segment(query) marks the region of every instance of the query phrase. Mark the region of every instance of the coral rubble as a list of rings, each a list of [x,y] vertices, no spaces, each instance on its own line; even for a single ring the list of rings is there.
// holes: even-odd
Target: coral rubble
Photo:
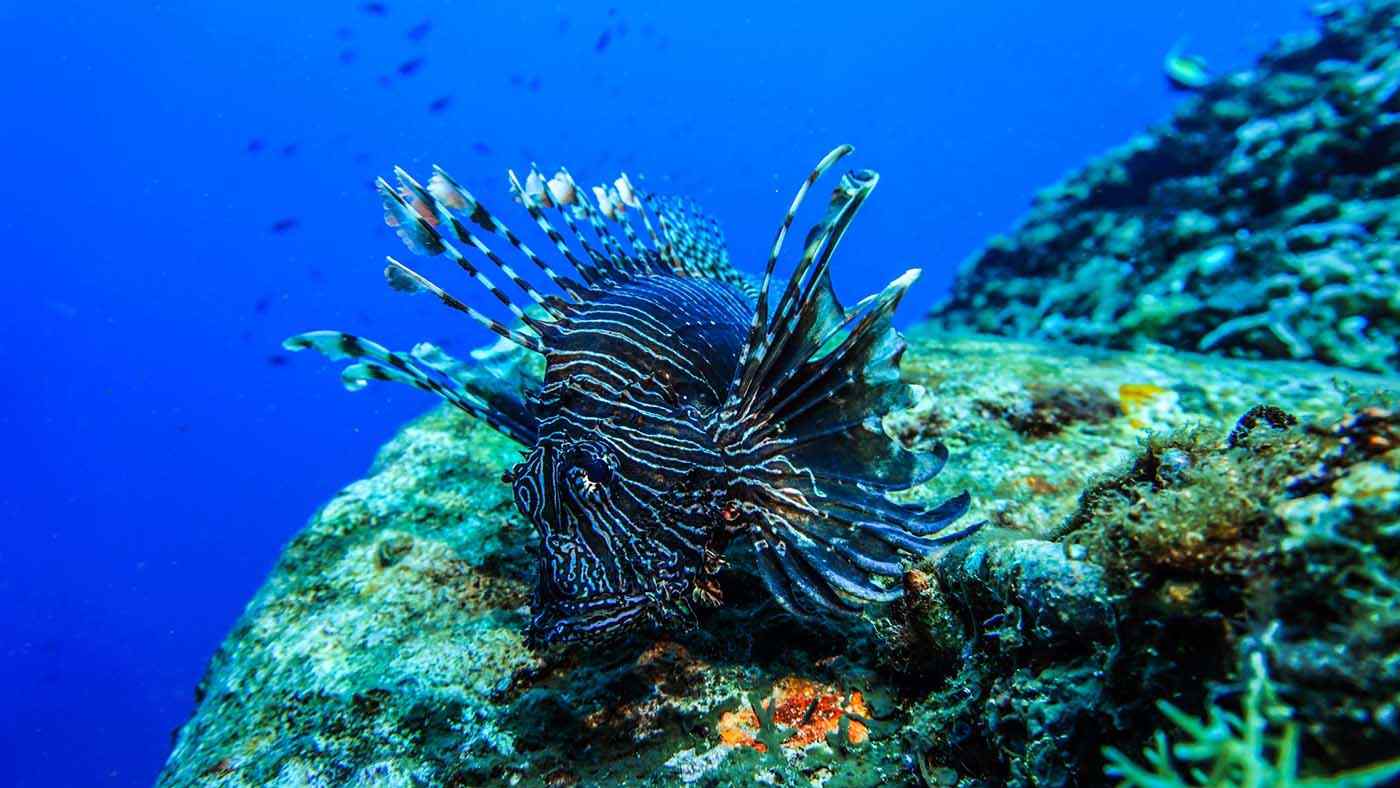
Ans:
[[[1029,213],[1011,235],[994,239],[963,266],[951,297],[930,316],[937,324],[983,332],[1127,348],[1146,342],[1243,357],[1305,359],[1370,371],[1400,370],[1400,43],[1400,2],[1392,0],[1321,4],[1321,31],[1285,38],[1252,69],[1221,77],[1184,102],[1174,118],[1095,160],[1037,197]]]

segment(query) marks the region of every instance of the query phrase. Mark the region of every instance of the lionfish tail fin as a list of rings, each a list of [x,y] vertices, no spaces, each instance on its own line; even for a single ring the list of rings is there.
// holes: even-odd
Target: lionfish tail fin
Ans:
[[[831,256],[854,216],[879,179],[872,171],[847,173],[836,188],[825,215],[808,234],[794,273],[767,317],[751,333],[751,345],[735,375],[723,412],[720,440],[740,478],[740,494],[750,519],[760,575],[781,605],[794,612],[857,610],[859,601],[887,601],[901,594],[897,584],[883,585],[874,578],[900,576],[905,561],[922,557],[978,528],[949,529],[971,505],[966,492],[929,509],[892,501],[884,495],[925,483],[940,471],[949,455],[941,444],[924,451],[908,451],[886,431],[881,416],[913,404],[912,387],[900,378],[899,364],[906,345],[892,324],[892,314],[920,272],[914,268],[847,310],[836,299],[829,278]],[[760,293],[760,311],[767,299]]]
[[[523,445],[533,445],[536,437],[535,419],[529,413],[525,396],[465,373],[465,366],[432,345],[423,342],[407,354],[392,351],[370,340],[342,332],[322,330],[299,334],[285,340],[282,345],[293,352],[311,348],[332,360],[353,362],[342,370],[342,381],[348,390],[360,390],[371,380],[395,381],[438,395],[449,403]]]

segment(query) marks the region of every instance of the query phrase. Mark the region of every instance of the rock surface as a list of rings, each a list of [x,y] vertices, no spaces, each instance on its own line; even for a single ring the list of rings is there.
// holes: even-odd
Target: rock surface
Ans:
[[[1029,214],[1009,236],[995,238],[963,266],[950,299],[933,310],[932,320],[945,328],[1126,348],[1148,343],[1255,358],[1303,359],[1380,372],[1400,370],[1400,0],[1368,0],[1356,3],[1320,3],[1321,31],[1285,38],[1252,69],[1222,77],[1188,100],[1170,121],[1137,137],[1038,195]]]
[[[1190,712],[1233,706],[1246,655],[1263,655],[1301,726],[1304,773],[1334,772],[1400,753],[1400,548],[1400,420],[1384,408],[1400,381],[1305,364],[1237,361],[1165,350],[1119,353],[996,338],[947,336],[924,328],[913,331],[903,369],[926,393],[916,408],[887,418],[886,427],[911,444],[939,438],[953,451],[948,468],[916,495],[933,500],[967,487],[988,528],[906,574],[904,598],[851,624],[795,622],[779,612],[741,565],[723,576],[727,604],[686,636],[637,638],[599,652],[530,653],[522,643],[534,538],[498,477],[519,456],[513,444],[443,406],[409,425],[381,451],[368,476],[330,500],[295,539],[209,666],[160,781],[164,785],[750,784],[760,779],[786,784],[1070,784],[1103,780],[1106,744],[1135,755],[1165,721],[1153,701],[1163,698]],[[1282,410],[1257,411],[1230,436],[1238,418],[1264,403]]]

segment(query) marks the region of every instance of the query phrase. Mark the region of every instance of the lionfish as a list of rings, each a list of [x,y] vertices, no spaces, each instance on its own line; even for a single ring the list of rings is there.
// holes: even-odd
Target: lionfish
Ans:
[[[937,475],[949,455],[944,447],[909,452],[885,432],[880,417],[911,402],[911,390],[898,373],[904,342],[891,324],[891,314],[920,271],[913,269],[847,310],[838,301],[829,280],[831,256],[879,177],[869,169],[843,174],[785,284],[775,281],[775,265],[798,208],[817,179],[854,149],[841,145],[822,159],[803,182],[779,227],[759,287],[731,266],[719,227],[688,201],[644,193],[622,175],[611,189],[594,188],[595,206],[564,168],[548,182],[533,166],[524,185],[510,172],[511,193],[577,274],[574,278],[550,264],[439,167],[425,187],[396,167],[399,188],[377,181],[388,222],[414,253],[445,256],[482,285],[517,319],[514,328],[482,313],[391,256],[385,274],[396,289],[429,293],[545,361],[543,379],[515,390],[461,371],[462,365],[428,344],[403,354],[347,333],[317,330],[287,339],[288,349],[314,348],[332,359],[354,361],[341,374],[347,388],[359,389],[369,380],[394,380],[437,395],[525,447],[522,461],[506,474],[517,506],[538,532],[537,576],[527,634],[530,644],[596,643],[639,628],[682,630],[697,624],[696,607],[723,603],[717,576],[735,539],[750,542],[754,570],[778,605],[796,617],[857,613],[865,602],[889,602],[901,595],[900,585],[876,580],[902,576],[902,564],[972,532],[981,524],[948,530],[970,507],[966,491],[932,508],[896,503],[883,493],[908,489]],[[560,291],[544,295],[486,244],[487,235],[499,236]],[[449,237],[485,258],[534,303],[527,311],[511,300]],[[642,241],[630,214],[637,215],[648,239]]]

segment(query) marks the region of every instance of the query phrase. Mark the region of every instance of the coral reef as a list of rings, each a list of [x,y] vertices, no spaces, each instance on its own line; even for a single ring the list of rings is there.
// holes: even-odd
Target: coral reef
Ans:
[[[1307,359],[1364,370],[1400,370],[1400,39],[1400,2],[1393,0],[1319,4],[1321,31],[1285,38],[1252,69],[1221,77],[1187,100],[1170,121],[1139,136],[1038,195],[1028,215],[1009,236],[995,238],[963,265],[951,296],[930,317],[943,327],[1122,348],[1151,343],[1251,358]]]
[[[1390,401],[1400,380],[1304,364],[1245,361],[1156,349],[1125,353],[1004,339],[944,337],[925,328],[912,331],[903,373],[922,390],[915,407],[887,418],[886,429],[910,444],[941,439],[954,455],[936,484],[909,493],[917,501],[966,486],[986,529],[905,573],[902,598],[855,621],[796,622],[771,603],[739,554],[719,576],[726,602],[695,632],[669,638],[637,637],[606,649],[532,652],[523,641],[534,538],[499,479],[519,450],[489,430],[441,407],[409,425],[381,451],[369,474],[329,501],[295,539],[210,664],[160,781],[164,785],[754,784],[894,785],[1071,784],[1103,781],[1110,765],[1123,777],[1163,724],[1161,701],[1176,709],[1237,709],[1253,653],[1267,660],[1272,693],[1292,710],[1283,735],[1303,777],[1364,770],[1400,751],[1400,422]]]

